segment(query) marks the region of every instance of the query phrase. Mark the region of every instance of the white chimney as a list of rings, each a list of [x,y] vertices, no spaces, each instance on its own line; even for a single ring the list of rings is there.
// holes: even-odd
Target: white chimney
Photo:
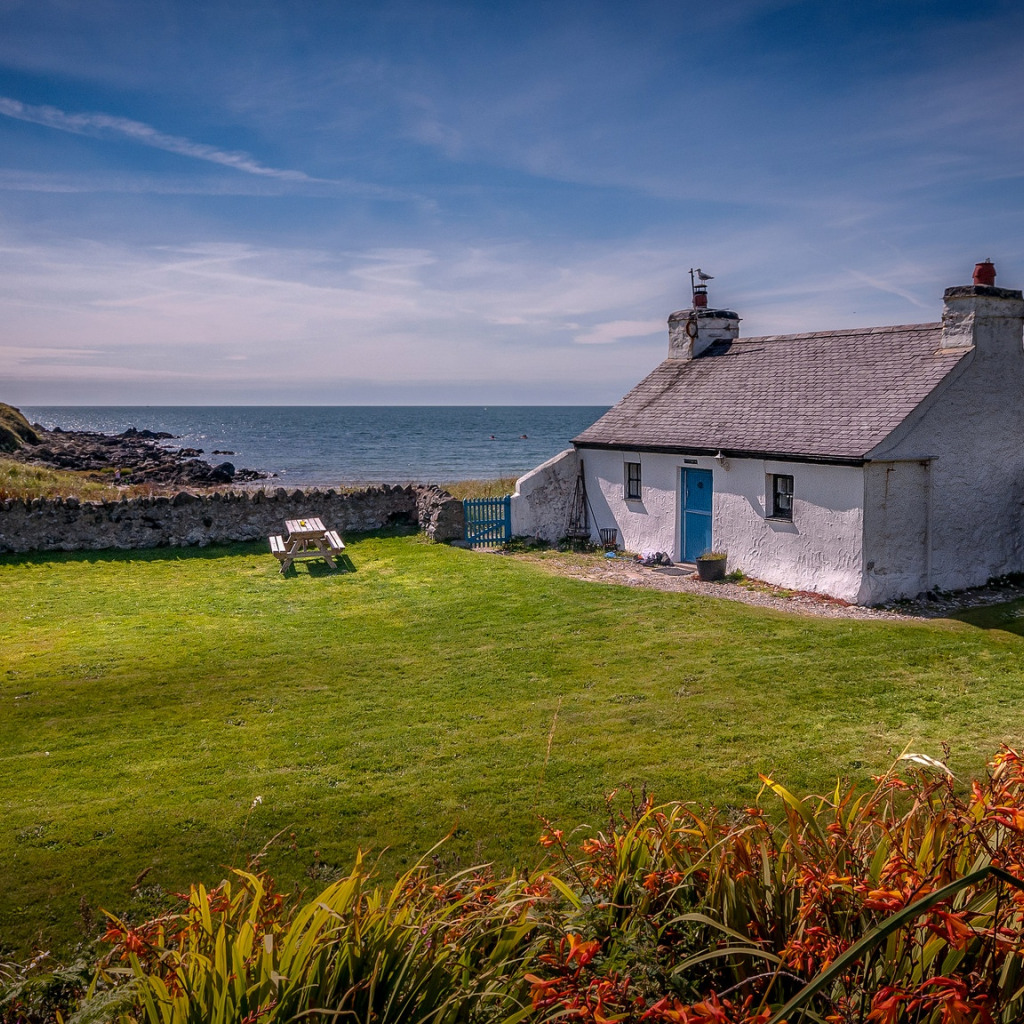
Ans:
[[[727,310],[713,310],[689,309],[675,312],[668,318],[669,338],[669,358],[691,359],[701,355],[715,342],[735,340],[738,336],[740,319],[735,312]]]
[[[669,334],[669,358],[688,360],[699,356],[717,341],[733,341],[738,337],[740,319],[735,312],[729,310],[708,308],[707,281],[714,279],[699,268],[691,271],[692,308],[678,311],[671,314],[668,320]]]
[[[972,285],[952,287],[945,289],[940,349],[958,349],[975,347],[979,354],[995,354],[1008,351],[1020,352],[1024,343],[1024,296],[1021,291],[996,287],[994,283],[996,274],[991,261],[987,260],[976,265]]]

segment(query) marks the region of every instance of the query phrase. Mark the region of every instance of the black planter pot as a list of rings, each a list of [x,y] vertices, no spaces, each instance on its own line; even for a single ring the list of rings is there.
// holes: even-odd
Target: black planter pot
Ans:
[[[697,557],[696,562],[698,575],[701,580],[707,582],[721,581],[725,578],[727,558],[705,558]]]

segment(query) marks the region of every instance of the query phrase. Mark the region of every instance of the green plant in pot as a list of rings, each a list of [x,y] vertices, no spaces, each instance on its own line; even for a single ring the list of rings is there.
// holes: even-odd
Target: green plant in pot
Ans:
[[[701,580],[710,582],[723,580],[726,574],[727,558],[727,552],[706,551],[696,558],[698,575]]]

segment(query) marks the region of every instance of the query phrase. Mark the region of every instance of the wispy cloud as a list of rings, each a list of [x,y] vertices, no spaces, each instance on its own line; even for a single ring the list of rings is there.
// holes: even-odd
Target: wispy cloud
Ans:
[[[141,195],[224,196],[278,196],[292,188],[293,184],[274,179],[219,175],[216,171],[190,177],[131,173],[126,172],[99,174],[92,172],[32,171],[0,169],[0,191],[80,195],[123,194]],[[307,185],[317,184],[322,193],[339,191],[329,183],[319,184],[313,179],[307,179]]]
[[[71,240],[45,245],[13,239],[0,243],[0,316],[7,345],[0,353],[13,401],[28,404],[32,394],[103,393],[106,401],[132,403],[112,390],[116,382],[137,382],[132,401],[143,399],[151,382],[159,381],[163,401],[218,400],[215,392],[268,396],[270,401],[311,400],[310,381],[316,381],[320,401],[359,400],[358,382],[373,382],[375,400],[385,401],[409,385],[424,402],[439,394],[480,401],[480,367],[487,367],[488,401],[541,395],[553,402],[612,402],[665,355],[667,313],[685,304],[688,285],[676,245],[582,247],[554,252],[533,245],[364,247],[343,251],[203,242],[188,246],[141,247]],[[942,269],[943,253],[916,262],[893,254],[864,272],[824,265],[816,253],[766,276],[778,258],[776,233],[743,233],[745,263],[736,259],[738,240],[728,238],[700,257],[716,274],[714,300],[738,309],[744,336],[935,319],[941,308],[941,288],[959,280]]]
[[[218,177],[169,178],[123,172],[102,177],[46,171],[27,172],[8,169],[0,170],[0,190],[49,193],[105,193],[192,195],[275,195],[299,184],[307,194],[354,194],[391,202],[415,203],[425,210],[435,210],[436,202],[424,194],[405,189],[349,178],[326,178],[313,176],[301,171],[264,166],[247,153],[230,151],[165,133],[145,123],[101,113],[71,114],[51,106],[33,106],[9,97],[0,97],[0,116],[41,125],[58,131],[95,137],[118,137],[188,158],[229,168],[250,177],[228,179]]]
[[[107,354],[101,349],[58,347],[30,347],[15,345],[2,345],[0,349],[0,357],[9,365],[17,364],[21,366],[26,366],[43,364],[47,365],[54,362],[69,363],[77,363],[83,361],[89,361]]]
[[[665,329],[665,322],[660,320],[619,320],[597,324],[590,330],[575,336],[576,344],[595,345],[612,344],[629,338],[646,337],[662,333]]]
[[[226,244],[149,248],[88,244],[44,246],[12,242],[0,248],[0,313],[11,339],[27,339],[3,354],[12,388],[37,376],[42,353],[55,381],[68,366],[82,382],[122,380],[125,367],[139,370],[139,381],[159,374],[178,378],[185,395],[200,372],[208,383],[235,384],[244,361],[246,381],[293,387],[314,379],[326,386],[357,378],[389,382],[414,381],[421,387],[467,386],[483,366],[504,386],[528,389],[539,377],[586,401],[613,380],[607,401],[626,384],[634,366],[617,355],[610,335],[581,369],[574,335],[612,330],[630,339],[657,332],[659,323],[628,316],[664,305],[657,292],[673,272],[671,254],[625,252],[562,254],[558,272],[533,249],[367,248],[342,253]],[[653,363],[662,345],[657,337],[641,364]],[[593,310],[583,317],[565,308],[567,297],[577,309]]]
[[[229,167],[244,173],[290,181],[322,181],[299,171],[265,166],[247,153],[225,150],[178,136],[170,135],[142,122],[103,113],[72,114],[51,106],[33,106],[9,97],[0,97],[0,114],[19,120],[42,125],[56,130],[85,135],[119,135],[141,144],[180,155]]]
[[[934,308],[934,303],[930,304],[922,300],[910,290],[888,280],[854,270],[848,271],[854,279],[882,292],[896,296],[921,309]]]
[[[292,194],[299,185],[304,196],[335,197],[340,194],[360,196],[380,201],[415,204],[422,210],[432,214],[437,208],[437,201],[419,192],[351,179],[325,179],[309,177],[295,179],[209,174],[185,177],[134,173],[126,171],[98,175],[94,172],[69,173],[65,172],[0,170],[0,191],[66,195],[104,195],[233,196],[274,197]]]

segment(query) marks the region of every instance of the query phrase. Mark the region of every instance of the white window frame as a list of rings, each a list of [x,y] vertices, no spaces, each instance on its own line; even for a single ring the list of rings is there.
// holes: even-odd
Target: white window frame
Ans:
[[[766,518],[777,521],[786,522],[793,522],[795,483],[793,475],[784,473],[768,473],[766,480],[766,503],[768,510]],[[788,481],[788,490],[786,486],[785,481]]]

